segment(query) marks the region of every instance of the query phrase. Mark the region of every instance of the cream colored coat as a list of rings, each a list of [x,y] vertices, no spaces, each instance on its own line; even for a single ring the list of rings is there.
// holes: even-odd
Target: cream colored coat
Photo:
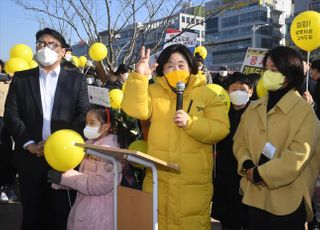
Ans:
[[[4,113],[4,108],[5,102],[7,95],[10,84],[8,83],[0,82],[0,117],[3,117]]]
[[[266,142],[270,142],[276,149],[273,159],[258,167],[258,171],[266,186],[257,186],[250,182],[244,177],[241,179],[241,189],[244,195],[243,199],[243,203],[269,212],[275,215],[286,215],[295,211],[303,199],[306,207],[307,219],[311,220],[313,215],[312,211],[311,200],[315,181],[319,172],[320,156],[320,145],[315,152],[316,146],[319,142],[319,122],[311,106],[300,96],[298,92],[291,90],[267,113],[267,96],[251,104],[243,115],[239,126],[234,138],[234,154],[238,161],[238,172],[245,177],[242,166],[244,161],[250,159],[257,165],[261,153]]]
[[[217,94],[213,93],[209,88],[204,85],[206,81],[203,75],[191,76],[187,87],[184,93],[183,104],[184,111],[186,112],[192,99],[193,101],[189,114],[188,125],[184,128],[180,128],[172,121],[176,111],[176,95],[167,84],[164,77],[157,78],[156,83],[148,86],[148,77],[135,73],[131,73],[126,83],[125,91],[122,106],[123,110],[130,115],[139,119],[145,120],[150,118],[151,122],[148,139],[148,154],[168,162],[174,163],[178,163],[181,171],[180,174],[168,171],[158,168],[159,194],[159,229],[164,230],[168,229],[173,230],[210,230],[210,202],[212,198],[212,170],[213,166],[212,151],[212,144],[222,139],[228,134],[229,128],[229,123],[226,108],[222,103]],[[148,172],[143,185],[144,191],[152,192],[152,180],[151,173]]]

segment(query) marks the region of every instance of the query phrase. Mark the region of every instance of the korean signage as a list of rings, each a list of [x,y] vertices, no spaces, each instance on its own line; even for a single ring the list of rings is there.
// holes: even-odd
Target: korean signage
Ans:
[[[182,32],[178,30],[177,30],[170,29],[166,31],[165,39],[165,43],[163,48],[165,48],[168,46],[175,44],[182,44],[186,46],[186,47],[193,48],[197,45],[197,41],[198,35],[197,33],[189,32]]]
[[[242,65],[241,72],[245,74],[257,73],[258,74],[263,75],[261,74],[265,71],[264,70],[262,62],[265,55],[268,50],[267,49],[255,48],[248,48]]]
[[[110,107],[109,94],[109,92],[107,88],[104,88],[92,86],[88,86],[89,103],[99,105],[106,107]]]

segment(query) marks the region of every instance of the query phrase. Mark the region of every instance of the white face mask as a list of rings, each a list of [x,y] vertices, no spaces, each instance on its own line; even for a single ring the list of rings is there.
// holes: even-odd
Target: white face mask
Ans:
[[[228,75],[228,71],[219,71],[219,75],[223,77],[226,77]]]
[[[59,54],[47,47],[44,47],[37,51],[36,58],[39,63],[44,66],[50,66],[57,62]]]
[[[71,61],[72,57],[72,54],[69,53],[65,55],[64,58],[65,60],[70,61]]]
[[[102,134],[98,132],[98,131],[100,127],[94,127],[86,125],[86,127],[84,129],[84,136],[88,139],[93,140],[91,139],[96,139]]]
[[[249,96],[248,93],[240,90],[235,90],[237,91],[234,91],[229,94],[231,103],[238,106],[246,104],[249,100]]]

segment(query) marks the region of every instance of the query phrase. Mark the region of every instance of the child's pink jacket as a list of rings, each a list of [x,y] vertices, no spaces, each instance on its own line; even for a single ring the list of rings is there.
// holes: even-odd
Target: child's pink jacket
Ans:
[[[101,159],[93,159],[90,157],[86,156],[80,165],[79,171],[73,170],[69,170],[62,175],[61,185],[77,190],[77,198],[69,214],[67,230],[113,230],[113,220],[114,210],[113,206],[114,202],[113,187],[113,173],[112,171],[113,167],[112,163]],[[97,145],[102,145],[110,147],[117,147],[117,136],[110,134],[109,135],[93,143]],[[121,168],[120,163],[117,167]],[[120,175],[119,182],[121,177]]]

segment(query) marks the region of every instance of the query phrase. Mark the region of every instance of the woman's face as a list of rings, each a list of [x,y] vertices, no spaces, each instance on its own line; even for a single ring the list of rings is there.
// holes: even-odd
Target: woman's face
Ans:
[[[270,59],[270,55],[267,59],[265,67],[267,71],[268,70],[269,70],[273,72],[279,72],[277,68],[274,64],[271,58]]]
[[[165,64],[164,65],[163,69],[163,73],[166,74],[172,71],[179,70],[185,70],[189,72],[190,72],[190,70],[187,61],[184,56],[179,53],[172,53],[167,63]]]
[[[320,77],[320,73],[316,68],[312,68],[311,66],[310,71],[310,75],[313,80],[318,80]]]

